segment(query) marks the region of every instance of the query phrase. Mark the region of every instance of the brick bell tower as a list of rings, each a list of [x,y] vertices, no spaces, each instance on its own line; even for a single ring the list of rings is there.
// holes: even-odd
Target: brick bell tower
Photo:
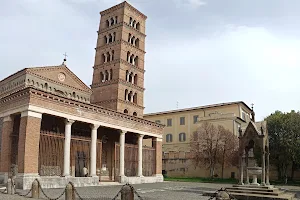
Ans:
[[[144,103],[144,80],[145,36],[145,22],[147,17],[125,1],[122,3],[100,12],[101,16],[96,49],[92,87],[93,93],[91,97],[91,103],[95,104],[124,113],[135,116],[143,117]]]

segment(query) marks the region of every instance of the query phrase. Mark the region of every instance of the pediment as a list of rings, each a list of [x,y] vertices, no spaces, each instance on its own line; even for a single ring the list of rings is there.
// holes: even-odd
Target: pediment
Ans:
[[[60,84],[69,86],[88,93],[92,93],[92,90],[77,77],[68,67],[64,65],[59,65],[61,66],[56,66],[28,68],[27,72],[33,75],[37,76],[41,79],[43,79],[46,81],[51,81]]]

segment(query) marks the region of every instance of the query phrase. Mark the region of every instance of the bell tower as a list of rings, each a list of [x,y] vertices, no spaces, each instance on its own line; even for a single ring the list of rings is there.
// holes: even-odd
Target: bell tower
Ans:
[[[124,113],[135,116],[143,117],[144,103],[144,80],[145,36],[145,23],[147,17],[125,1],[122,3],[100,12],[101,16],[97,42],[95,59],[92,86],[93,93],[91,97],[91,103],[95,104]]]

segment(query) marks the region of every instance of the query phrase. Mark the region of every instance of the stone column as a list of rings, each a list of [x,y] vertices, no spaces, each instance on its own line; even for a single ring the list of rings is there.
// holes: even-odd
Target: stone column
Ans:
[[[142,171],[143,173],[143,139],[144,135],[139,135],[138,144],[138,176],[141,177],[143,176]]]
[[[132,72],[132,78],[131,83],[134,84],[134,74]]]
[[[121,130],[120,133],[120,142],[119,140],[120,144],[120,172],[119,176],[121,177],[121,183],[122,181],[122,177],[125,177],[125,137],[126,131]]]
[[[246,184],[250,184],[249,180],[248,167],[249,150],[246,150],[245,154],[245,158],[246,172]]]
[[[114,53],[110,52],[110,61],[114,60],[113,59],[113,54]]]
[[[242,159],[243,154],[241,153],[239,156],[239,160],[240,170],[239,168],[240,172],[240,177],[239,184],[242,185],[243,185],[243,157]]]
[[[109,70],[108,73],[108,80],[111,80],[111,74]]]
[[[90,158],[90,175],[91,177],[96,176],[97,176],[96,172],[96,168],[97,152],[97,131],[99,127],[99,125],[91,125],[91,141]]]
[[[152,146],[155,148],[156,152],[156,157],[155,172],[156,176],[161,176],[162,178],[162,139],[160,138],[153,138],[152,142]]]
[[[9,172],[11,163],[10,162],[10,151],[11,151],[10,147],[11,143],[11,139],[10,135],[12,134],[13,130],[13,121],[11,117],[12,116],[7,116],[3,118],[2,131],[1,149],[0,154],[1,155],[0,159],[0,167],[1,173],[6,174]],[[7,178],[8,177],[4,178],[7,179]]]
[[[108,54],[104,53],[104,63],[108,62],[107,61],[107,55]]]
[[[67,119],[65,121],[65,134],[64,151],[64,165],[63,176],[70,176],[70,156],[71,138],[71,127],[74,122],[73,120]]]
[[[262,170],[261,185],[263,185],[264,187],[265,183],[265,169],[266,171],[265,162],[265,151],[263,146],[262,157]]]
[[[129,82],[129,79],[130,73],[129,71],[126,77],[126,81]]]
[[[269,149],[267,149],[266,154],[267,154],[266,157],[266,185],[270,185],[269,178],[269,158],[270,152],[269,154]]]

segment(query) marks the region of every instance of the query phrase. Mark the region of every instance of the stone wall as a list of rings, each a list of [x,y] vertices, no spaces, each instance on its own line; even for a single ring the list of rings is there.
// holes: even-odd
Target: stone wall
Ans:
[[[0,118],[0,151],[1,153],[1,149],[2,137],[2,132],[3,122],[3,118]]]

